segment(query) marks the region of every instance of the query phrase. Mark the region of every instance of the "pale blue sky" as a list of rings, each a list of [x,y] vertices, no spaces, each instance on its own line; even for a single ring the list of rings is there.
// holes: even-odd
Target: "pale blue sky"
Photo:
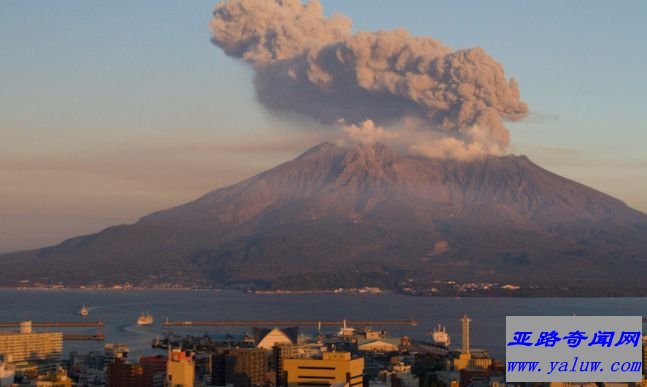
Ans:
[[[215,1],[167,1],[3,0],[0,9],[0,252],[54,243],[74,234],[93,232],[110,224],[133,221],[148,212],[190,200],[213,188],[237,181],[298,154],[315,140],[298,127],[304,123],[272,117],[255,101],[251,70],[210,44],[208,24]],[[647,120],[643,117],[647,103],[646,1],[557,1],[466,1],[322,0],[326,13],[340,12],[352,17],[355,31],[406,27],[413,35],[429,35],[454,48],[483,47],[506,68],[506,75],[519,81],[522,96],[532,111],[527,120],[510,125],[513,153],[526,154],[546,168],[613,195],[647,212]]]

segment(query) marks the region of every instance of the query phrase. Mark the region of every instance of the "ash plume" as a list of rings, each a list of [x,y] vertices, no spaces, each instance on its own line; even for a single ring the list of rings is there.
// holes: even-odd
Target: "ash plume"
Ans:
[[[259,101],[270,110],[300,113],[336,127],[343,121],[345,136],[357,140],[362,133],[375,137],[375,129],[379,127],[380,137],[393,140],[397,138],[400,144],[411,140],[407,147],[410,152],[431,157],[467,158],[504,153],[510,142],[509,133],[502,120],[518,120],[528,114],[527,105],[521,101],[517,81],[506,78],[502,66],[480,48],[454,50],[429,37],[413,37],[405,30],[352,33],[350,19],[342,15],[325,16],[318,0],[303,4],[300,0],[229,0],[220,2],[215,8],[211,22],[212,41],[229,55],[250,62],[256,70],[255,85]],[[372,128],[361,131],[367,121]],[[388,136],[389,131],[395,131],[398,135]]]

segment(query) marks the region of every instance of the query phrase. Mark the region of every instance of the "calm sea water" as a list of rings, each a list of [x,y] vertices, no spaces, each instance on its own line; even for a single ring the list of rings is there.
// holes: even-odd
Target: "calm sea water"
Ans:
[[[419,324],[415,327],[387,327],[392,336],[408,335],[414,338],[424,338],[427,330],[440,323],[447,326],[454,347],[460,345],[460,317],[466,313],[472,318],[471,331],[471,347],[487,349],[496,358],[504,358],[505,315],[647,315],[647,298],[434,298],[393,295],[314,294],[288,295],[259,295],[228,291],[141,290],[133,291],[45,290],[6,290],[0,290],[0,321],[14,321],[28,319],[35,321],[83,321],[77,312],[84,303],[91,311],[86,320],[103,319],[105,326],[102,331],[106,336],[106,342],[127,343],[133,356],[156,353],[150,346],[152,339],[166,330],[159,324],[167,318],[178,321],[192,320],[307,319],[317,320],[396,319],[409,319],[413,316]],[[196,328],[172,328],[175,333],[206,334],[243,333],[244,328]],[[103,349],[104,343],[67,341],[64,349],[66,353],[72,350],[87,351]],[[157,319],[154,327],[137,327],[136,320],[141,311],[148,311]],[[314,333],[316,328],[303,327],[301,331],[307,334]],[[74,332],[93,333],[93,329],[75,329]]]

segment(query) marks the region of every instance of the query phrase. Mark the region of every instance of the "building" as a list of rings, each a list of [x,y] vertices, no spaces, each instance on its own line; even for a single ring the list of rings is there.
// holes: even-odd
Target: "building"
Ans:
[[[365,331],[355,331],[353,334],[353,342],[356,344],[359,351],[382,352],[393,352],[398,351],[401,341],[397,338],[389,338],[386,331],[367,330]]]
[[[297,344],[298,338],[298,327],[284,328],[278,328],[270,329],[254,327],[252,330],[253,334],[254,343],[257,348],[262,348],[270,351],[275,345],[282,344]]]
[[[320,357],[322,352],[325,348],[322,344],[316,343],[309,344],[301,344],[297,345],[287,344],[279,344],[274,346],[272,350],[272,357],[269,364],[275,375],[275,386],[283,386],[285,382],[283,379],[283,364],[286,359],[313,358],[317,356]]]
[[[486,369],[490,367],[492,363],[492,360],[486,352],[482,351],[470,351],[470,338],[469,325],[471,320],[466,314],[460,319],[462,326],[462,347],[458,358],[455,358],[453,362],[454,369],[459,371],[467,368],[482,369]]]
[[[285,382],[283,379],[283,367],[285,359],[290,359],[303,358],[302,352],[302,346],[289,344],[280,344],[274,346],[272,350],[272,360],[271,365],[275,372],[275,386],[283,386]]]
[[[82,354],[76,351],[69,352],[68,372],[71,377],[76,381],[78,385],[106,385],[106,373],[104,370],[104,356],[103,351],[92,351],[86,354]]]
[[[68,377],[66,372],[62,369],[60,369],[55,372],[48,373],[47,375],[40,375],[33,381],[31,385],[35,387],[72,387],[72,380]]]
[[[217,386],[225,386],[225,361],[227,350],[220,350],[210,355],[210,362],[209,366],[211,373],[211,384]]]
[[[399,387],[418,387],[420,384],[419,379],[411,373],[411,365],[404,364],[401,360],[396,363],[391,365],[388,370],[386,370],[380,373],[380,379],[388,383],[392,387],[398,386]]]
[[[38,373],[56,372],[60,367],[63,345],[63,334],[59,332],[45,332],[37,333],[32,331],[32,326],[31,321],[25,321],[20,324],[20,332],[0,332],[0,353],[3,357],[5,362],[15,364],[19,370],[25,368],[31,368],[35,365]]]
[[[225,384],[231,384],[235,387],[252,387],[264,385],[268,378],[268,351],[258,348],[251,348],[249,349],[237,349],[229,350],[225,356]]]
[[[490,374],[489,370],[481,368],[465,368],[459,371],[460,375],[460,380],[459,387],[465,387],[469,386],[472,387],[488,387],[489,385]],[[580,384],[577,385],[580,386]]]
[[[174,349],[169,351],[169,354],[166,367],[166,374],[165,385],[169,387],[193,387],[195,379],[195,365],[193,353],[187,351],[183,351],[179,349]]]
[[[126,359],[128,355],[129,351],[129,347],[125,344],[119,344],[109,343],[104,345],[104,351],[103,359],[104,363],[104,368],[108,366],[116,361],[116,359]]]
[[[5,363],[4,358],[0,355],[0,386],[7,386],[11,385],[14,381],[15,373],[15,365]]]
[[[283,375],[284,385],[289,387],[306,386],[310,387],[323,386],[328,386],[339,383],[346,384],[350,387],[359,386],[363,385],[364,358],[352,358],[350,352],[324,352],[321,359],[285,359],[283,366]]]
[[[139,363],[144,369],[145,378],[149,386],[156,387],[163,387],[165,382],[166,374],[166,370],[168,358],[165,356],[158,355],[156,356],[143,356],[139,358]]]
[[[382,338],[373,339],[363,338],[357,338],[357,347],[359,351],[380,352],[396,352],[399,350],[399,346],[402,341],[398,338],[391,338],[386,337]]]
[[[151,385],[147,383],[144,367],[138,364],[127,363],[122,359],[117,359],[108,366],[106,377],[106,387],[147,387]]]

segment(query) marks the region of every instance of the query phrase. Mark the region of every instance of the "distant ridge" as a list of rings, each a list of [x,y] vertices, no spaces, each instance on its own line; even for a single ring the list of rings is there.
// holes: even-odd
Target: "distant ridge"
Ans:
[[[542,169],[524,156],[488,157],[472,161],[441,160],[399,155],[380,144],[347,148],[325,143],[312,147],[297,158],[231,186],[212,191],[194,201],[145,216],[134,224],[110,227],[96,234],[71,238],[57,246],[0,256],[0,286],[63,282],[71,286],[124,283],[146,286],[170,285],[223,286],[246,283],[285,289],[318,289],[370,286],[398,289],[409,287],[429,288],[448,281],[512,283],[521,285],[520,295],[646,295],[647,289],[643,277],[647,271],[647,216],[612,197]]]

